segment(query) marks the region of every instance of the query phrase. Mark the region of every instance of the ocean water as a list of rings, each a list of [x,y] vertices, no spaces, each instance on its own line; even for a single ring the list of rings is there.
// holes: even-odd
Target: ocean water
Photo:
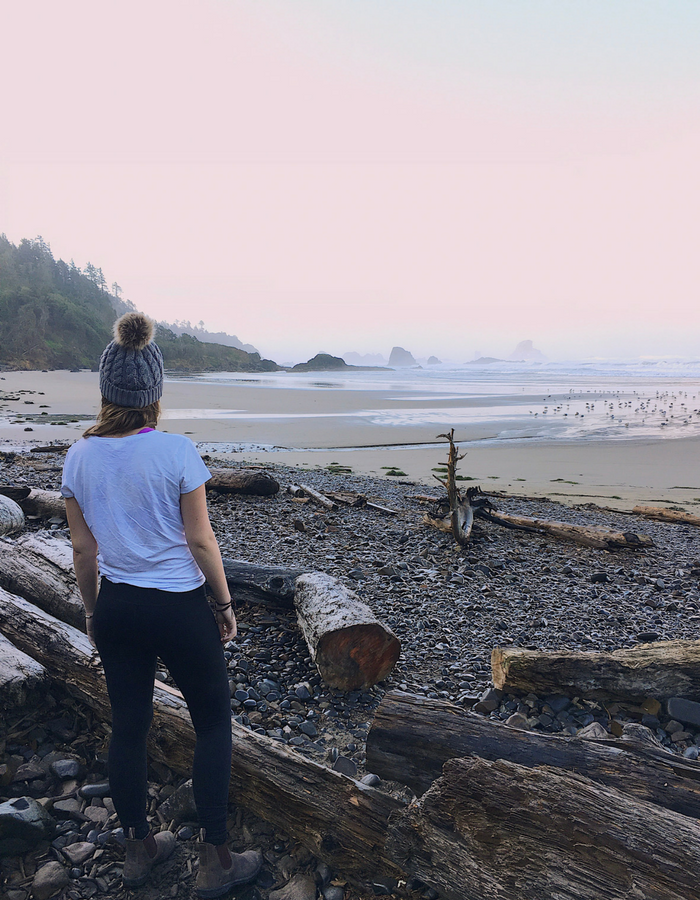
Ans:
[[[594,360],[541,363],[442,364],[425,368],[311,373],[220,373],[176,378],[203,385],[241,385],[280,390],[294,390],[324,392],[323,412],[285,412],[263,413],[240,409],[171,410],[168,417],[222,418],[247,421],[316,419],[341,420],[356,419],[382,428],[377,444],[391,443],[391,429],[434,426],[436,433],[454,427],[460,440],[624,440],[644,438],[670,439],[700,435],[700,359]]]

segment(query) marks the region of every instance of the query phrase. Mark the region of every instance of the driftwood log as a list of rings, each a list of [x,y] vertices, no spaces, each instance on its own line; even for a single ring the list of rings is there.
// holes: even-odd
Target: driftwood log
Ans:
[[[679,524],[687,524],[696,526],[700,526],[700,517],[681,511],[672,509],[646,506],[637,506],[633,508],[632,513],[647,518],[664,522]]]
[[[77,587],[72,558],[72,547],[67,541],[45,534],[24,534],[15,540],[0,537],[0,587],[12,593],[18,594],[45,611],[81,630],[85,628],[84,607]]]
[[[330,511],[336,509],[336,503],[307,484],[301,484],[300,486],[304,493],[315,502]]]
[[[294,600],[295,580],[303,571],[281,567],[261,566],[240,560],[224,558],[223,562],[226,579],[235,602],[239,602],[294,609]]]
[[[48,674],[44,667],[29,656],[16,648],[7,638],[0,634],[0,710],[24,706],[27,702],[29,695],[35,692],[43,686],[47,680]]]
[[[25,516],[23,510],[16,501],[6,496],[0,495],[0,535],[6,535],[21,531],[25,526]]]
[[[256,470],[234,470],[219,468],[210,469],[212,477],[206,483],[206,490],[229,494],[243,494],[263,496],[271,496],[279,492],[279,483],[267,472]]]
[[[296,581],[295,604],[299,623],[311,655],[324,681],[331,686],[344,690],[365,689],[384,679],[392,670],[400,654],[400,642],[390,629],[378,621],[369,607],[339,581],[331,576],[318,573],[302,574]]]
[[[519,730],[463,710],[452,703],[391,691],[384,697],[377,710],[367,741],[367,768],[382,778],[407,784],[417,794],[423,794],[440,775],[447,759],[476,756],[489,760],[504,759],[529,768],[546,765],[578,773],[642,800],[651,802],[684,815],[700,818],[700,763],[672,754],[661,747],[647,728],[631,723],[626,726],[622,738],[599,741]]]
[[[543,534],[547,534],[557,539],[571,542],[598,549],[644,549],[655,546],[650,536],[629,531],[622,532],[597,526],[587,526],[503,513],[493,509],[480,509],[476,514],[485,520],[507,527]]]
[[[33,488],[27,497],[21,500],[20,504],[26,515],[44,518],[58,517],[59,518],[66,519],[65,501],[59,491],[49,491]]]
[[[661,701],[674,697],[700,700],[700,641],[678,640],[641,645],[632,649],[621,649],[610,653],[586,651],[536,651],[517,648],[493,648],[491,659],[493,684],[500,690],[515,693],[561,693],[587,698],[608,698],[636,700],[651,696]]]
[[[233,749],[230,798],[284,831],[351,882],[363,887],[384,877],[403,877],[399,868],[386,856],[384,849],[389,815],[405,805],[400,801],[309,760],[284,745],[232,723]],[[94,710],[103,721],[110,721],[110,710],[103,674],[86,636],[14,595],[0,589],[0,631],[20,649],[47,667],[48,672],[74,697]],[[186,706],[181,698],[156,684],[154,691],[154,719],[149,738],[149,750],[153,758],[182,774],[190,773],[195,737]]]
[[[518,897],[546,900],[698,900],[697,868],[700,864],[700,824],[693,819],[629,797],[614,788],[602,787],[579,775],[548,767],[528,768],[503,760],[489,761],[476,758],[448,760],[442,776],[423,797],[390,821],[387,850],[397,863],[450,900],[507,900]]]
[[[18,503],[28,497],[31,491],[31,488],[27,486],[11,485],[0,485],[0,495],[8,497]]]
[[[479,487],[470,487],[463,497],[457,486],[457,464],[466,454],[459,455],[454,440],[454,428],[449,433],[438,435],[438,438],[445,438],[449,444],[448,459],[445,466],[445,478],[433,477],[446,488],[447,498],[438,503],[443,509],[423,516],[423,522],[444,532],[451,533],[459,545],[466,546],[470,540],[475,516],[507,528],[540,534],[547,534],[559,539],[598,549],[642,549],[655,546],[649,536],[632,532],[621,532],[595,526],[585,526],[499,512]],[[447,506],[447,512],[442,511]]]
[[[390,630],[379,622],[369,608],[339,582],[321,575],[308,575],[310,585],[304,594],[303,613],[297,612],[304,637],[324,679],[330,685],[346,690],[370,686],[386,677],[398,658],[400,643]],[[71,544],[48,534],[26,534],[15,540],[0,537],[0,587],[24,597],[40,608],[84,631],[84,609],[75,577]],[[235,601],[294,609],[296,580],[301,571],[283,568],[259,566],[239,560],[224,559],[224,571]],[[322,583],[332,592],[328,597],[317,586]]]

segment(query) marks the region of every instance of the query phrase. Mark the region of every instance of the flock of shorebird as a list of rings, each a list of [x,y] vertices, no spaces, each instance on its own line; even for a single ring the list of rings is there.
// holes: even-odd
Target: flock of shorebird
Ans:
[[[700,424],[700,408],[693,408],[693,402],[697,403],[699,395],[681,391],[674,392],[657,390],[654,394],[635,391],[630,393],[614,392],[572,391],[565,397],[550,395],[543,398],[543,406],[540,410],[530,408],[529,413],[534,417],[545,415],[568,417],[583,421],[588,415],[587,427],[607,425],[618,425],[626,428],[640,426],[664,428],[670,425],[686,426],[690,424]]]

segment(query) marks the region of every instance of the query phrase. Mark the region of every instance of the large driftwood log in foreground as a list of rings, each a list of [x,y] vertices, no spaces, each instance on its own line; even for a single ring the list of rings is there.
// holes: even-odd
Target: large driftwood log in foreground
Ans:
[[[29,695],[41,687],[46,681],[48,676],[45,667],[18,649],[6,638],[0,633],[0,710],[23,706],[27,701]]]
[[[476,758],[447,761],[443,775],[421,799],[390,821],[387,849],[397,863],[451,900],[509,900],[516,897],[547,900],[697,900],[700,859],[700,824],[692,819],[626,796],[610,787],[602,787],[581,776],[546,767],[530,769],[502,760],[491,762]]]
[[[303,571],[279,567],[261,566],[240,560],[225,558],[223,560],[225,574],[229,588],[235,601],[293,609],[294,603],[295,580]]]
[[[25,525],[25,519],[24,512],[16,501],[6,496],[0,495],[0,535],[5,535],[21,531]]]
[[[404,807],[401,801],[321,766],[267,737],[253,733],[233,723],[233,752],[230,790],[232,800],[280,828],[353,883],[364,886],[384,876],[402,877],[399,868],[383,853],[389,814]],[[26,653],[45,665],[51,675],[76,698],[93,709],[103,721],[110,721],[109,703],[102,673],[86,636],[40,611],[21,598],[0,590],[0,631]],[[148,746],[153,757],[182,774],[190,773],[194,742],[194,733],[184,701],[156,685],[154,692],[154,718]]]
[[[688,524],[696,526],[700,526],[700,517],[685,512],[672,509],[644,506],[637,506],[633,508],[632,513],[647,518],[669,523],[680,524]]]
[[[494,510],[480,509],[476,514],[481,518],[494,523],[527,531],[546,534],[561,540],[569,541],[597,549],[643,549],[655,546],[653,540],[647,535],[630,532],[621,532],[596,526],[584,526],[532,517],[511,515]]]
[[[700,818],[700,764],[668,752],[653,742],[653,737],[648,729],[630,725],[622,738],[597,742],[578,738],[543,734],[515,729],[463,710],[452,703],[391,691],[384,697],[377,710],[367,741],[367,768],[383,778],[407,784],[418,794],[422,794],[442,772],[442,768],[447,759],[475,756],[490,760],[503,759],[528,767],[546,765],[576,772],[642,800],[652,802],[681,814]],[[651,741],[638,740],[637,729],[650,737]]]
[[[46,518],[57,517],[66,519],[65,501],[60,492],[54,491],[49,491],[33,488],[28,496],[19,502],[26,515]]]
[[[400,654],[400,642],[393,632],[377,620],[369,607],[339,581],[331,576],[318,573],[302,574],[296,581],[295,605],[300,626],[313,659],[324,681],[331,686],[344,690],[365,689],[384,679],[392,670]]]
[[[256,470],[234,470],[214,468],[210,470],[212,477],[206,484],[207,491],[216,491],[220,493],[235,494],[245,494],[263,496],[271,496],[279,492],[279,483],[267,472]]]
[[[582,651],[535,651],[518,648],[494,648],[491,660],[493,682],[496,687],[507,692],[544,694],[559,693],[588,698],[642,699],[651,696],[661,701],[674,697],[700,700],[700,641],[679,640],[642,645],[632,649],[622,649],[610,653]]]
[[[22,535],[14,541],[0,537],[0,587],[12,593],[18,594],[49,613],[81,630],[85,628],[84,607],[78,590],[73,566],[71,545],[67,541],[39,533]]]

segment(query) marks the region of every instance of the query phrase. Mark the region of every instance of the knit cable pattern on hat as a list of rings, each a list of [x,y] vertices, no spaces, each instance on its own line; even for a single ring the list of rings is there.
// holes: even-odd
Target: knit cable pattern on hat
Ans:
[[[161,349],[152,341],[145,348],[137,351],[120,346],[116,341],[112,341],[104,350],[100,361],[99,372],[101,394],[109,401],[117,405],[129,408],[143,408],[160,399],[163,391],[163,359]]]

